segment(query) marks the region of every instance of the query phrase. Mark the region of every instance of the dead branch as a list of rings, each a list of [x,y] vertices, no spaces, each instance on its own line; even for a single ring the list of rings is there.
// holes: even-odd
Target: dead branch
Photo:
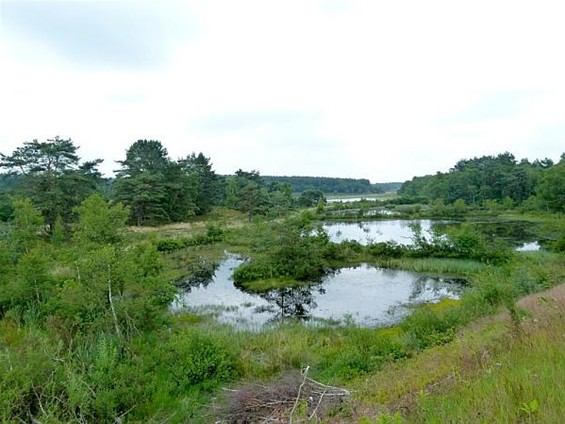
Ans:
[[[235,388],[223,388],[227,405],[219,414],[222,419],[221,423],[267,423],[272,422],[283,423],[287,422],[297,424],[303,422],[322,421],[330,413],[340,408],[350,394],[349,390],[324,384],[308,377],[309,365],[302,373],[294,372],[288,372],[278,379],[265,384],[258,384],[248,383]],[[305,416],[301,417],[298,411],[301,404],[306,406]]]

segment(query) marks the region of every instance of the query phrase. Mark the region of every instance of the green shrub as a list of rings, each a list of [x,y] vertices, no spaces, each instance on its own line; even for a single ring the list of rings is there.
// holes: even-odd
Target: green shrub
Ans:
[[[214,242],[215,242],[223,240],[224,235],[224,231],[221,227],[214,225],[208,225],[206,229],[206,235],[208,239]]]
[[[443,311],[436,311],[429,307],[429,305],[425,305],[414,310],[400,325],[410,341],[411,347],[418,349],[423,349],[432,346],[449,342],[454,338],[456,328],[461,322],[461,317],[458,309],[451,308]]]
[[[264,279],[272,278],[279,273],[274,271],[273,264],[262,262],[255,261],[253,262],[244,263],[234,270],[232,277],[235,283],[240,284],[253,281]]]
[[[173,335],[160,351],[158,360],[159,366],[164,368],[164,371],[168,373],[171,383],[171,390],[175,393],[184,393],[188,391],[194,386],[199,385],[205,389],[211,389],[220,382],[230,381],[236,374],[236,359],[234,349],[226,344],[227,340],[209,335],[196,330],[191,330]]]
[[[367,248],[370,254],[375,257],[394,258],[399,258],[403,256],[406,252],[406,248],[391,241],[384,242],[374,243],[370,244]]]

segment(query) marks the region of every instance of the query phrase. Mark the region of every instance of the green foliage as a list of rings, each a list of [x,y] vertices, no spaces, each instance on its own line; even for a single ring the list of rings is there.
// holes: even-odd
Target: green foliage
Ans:
[[[49,229],[53,225],[59,215],[65,223],[74,222],[73,208],[91,193],[100,189],[102,182],[102,177],[96,167],[103,161],[99,159],[81,164],[77,153],[78,147],[69,139],[56,138],[43,142],[33,141],[24,143],[23,147],[19,147],[9,156],[1,154],[0,167],[7,168],[11,173],[21,177],[13,188],[21,196],[30,198],[33,203],[41,212]]]
[[[234,281],[239,284],[265,278],[284,277],[290,277],[297,280],[306,280],[316,278],[323,274],[326,264],[323,258],[322,254],[328,243],[327,234],[319,227],[315,227],[309,219],[300,218],[288,219],[283,223],[276,226],[275,240],[268,240],[269,256],[242,265],[235,270],[233,275]]]
[[[399,258],[405,254],[405,249],[401,246],[394,242],[390,241],[388,242],[384,242],[372,243],[368,246],[368,250],[371,255],[378,258]]]
[[[14,219],[12,225],[12,230],[10,236],[11,242],[13,243],[14,251],[19,253],[28,252],[39,243],[38,235],[43,229],[44,221],[39,211],[37,210],[29,199],[16,199],[13,204],[14,212]]]
[[[565,411],[561,395],[565,387],[562,376],[565,372],[565,358],[562,351],[565,331],[563,320],[556,316],[551,319],[545,318],[544,323],[526,337],[514,337],[507,341],[501,350],[495,342],[490,346],[490,351],[502,350],[492,361],[480,361],[480,372],[455,378],[455,383],[450,385],[448,390],[438,392],[420,400],[417,408],[409,416],[411,422],[468,422],[557,423],[562,421]],[[484,333],[477,336],[484,337]]]
[[[107,201],[99,194],[93,194],[82,202],[82,203],[76,210],[79,215],[79,221],[73,238],[80,243],[113,244],[123,241],[124,233],[126,229],[126,223],[129,213],[129,209],[120,204],[109,206]]]
[[[61,217],[59,215],[56,219],[51,232],[51,240],[53,245],[57,246],[61,246],[64,241],[65,241],[66,237],[66,231],[64,223]]]
[[[159,256],[154,246],[144,244],[123,250],[113,246],[107,246],[91,249],[88,255],[82,255],[75,260],[76,275],[62,282],[56,298],[52,301],[51,306],[54,313],[66,322],[68,327],[78,331],[112,331],[118,336],[131,337],[139,332],[159,326],[161,322],[160,314],[171,299],[172,289],[167,283],[160,281],[158,277],[161,267]]]
[[[422,307],[415,310],[402,322],[401,327],[406,334],[408,345],[413,349],[424,349],[431,346],[447,343],[452,340],[455,334],[455,330],[461,322],[460,310],[450,308],[441,312],[436,311],[428,307]]]
[[[476,260],[488,263],[501,264],[509,261],[512,256],[512,252],[509,247],[497,240],[487,240],[485,236],[478,231],[477,228],[469,224],[464,224],[459,227],[449,230],[447,236],[449,241],[452,245],[454,252],[452,257],[465,258]]]
[[[139,140],[130,146],[126,153],[126,159],[120,162],[122,167],[118,173],[113,189],[113,197],[130,207],[131,213],[131,222],[140,225],[157,225],[162,223],[184,221],[194,214],[200,215],[210,212],[212,207],[219,203],[220,193],[220,181],[211,167],[210,160],[201,153],[197,155],[193,154],[177,162],[170,160],[167,155],[167,151],[159,141],[151,140]]]
[[[352,327],[340,335],[341,340],[336,341],[336,345],[325,349],[319,367],[323,370],[322,377],[329,379],[349,380],[362,375],[381,369],[384,365],[407,357],[409,352],[402,336],[397,332],[392,332],[388,329],[373,331],[366,329]]]
[[[201,246],[218,242],[223,240],[224,234],[223,230],[220,227],[210,226],[207,230],[206,234],[201,234],[190,237],[181,237],[157,240],[156,245],[157,250],[161,252],[171,252],[193,246]]]
[[[205,157],[202,153],[197,154],[194,153],[179,162],[184,171],[190,175],[194,176],[197,189],[197,193],[194,199],[197,215],[202,215],[210,212],[213,206],[218,204],[221,197],[220,191],[220,179],[212,169],[212,165],[209,158]]]
[[[429,201],[441,199],[448,205],[453,204],[460,199],[469,205],[476,205],[483,204],[491,212],[511,207],[515,204],[522,204],[535,193],[538,180],[547,178],[552,179],[557,172],[553,170],[552,161],[535,161],[531,163],[526,160],[518,162],[512,154],[507,152],[496,156],[485,156],[477,158],[460,160],[448,173],[441,173],[420,177],[414,177],[411,181],[405,182],[399,191],[400,195],[409,198],[423,197]],[[454,213],[461,210],[460,205],[447,212]],[[552,177],[542,177],[546,174]],[[552,185],[552,190],[558,186]],[[552,199],[555,194],[549,194]]]
[[[167,219],[173,222],[180,222],[185,221],[190,217],[202,211],[202,207],[198,204],[202,189],[202,183],[196,172],[188,172],[184,166],[179,162],[170,162],[164,174],[164,190],[166,194],[165,199],[162,199],[163,205],[163,209],[166,213]]]
[[[13,219],[13,209],[12,202],[9,195],[6,192],[0,191],[0,222],[6,222]]]
[[[419,258],[429,257],[444,258],[470,259],[486,263],[497,264],[501,264],[509,261],[512,257],[513,253],[510,248],[500,241],[495,240],[489,241],[473,224],[465,223],[460,226],[455,228],[449,229],[445,235],[437,232],[432,232],[428,238],[424,236],[418,226],[413,226],[413,245],[406,248],[405,252],[407,256]]]
[[[206,334],[197,330],[192,330],[173,335],[169,342],[165,344],[159,354],[159,362],[164,369],[161,370],[172,380],[169,384],[173,393],[185,393],[196,385],[200,385],[205,388],[212,388],[220,382],[228,381],[237,375],[236,366],[236,359],[233,349],[223,340],[212,335]]]
[[[225,198],[225,205],[230,208],[238,210],[247,214],[250,220],[256,216],[266,216],[279,217],[283,215],[291,209],[294,203],[290,186],[287,184],[272,181],[269,185],[255,170],[249,172],[239,169],[233,177],[228,177],[226,185]]]
[[[163,176],[159,174],[152,174],[148,172],[138,174],[129,176],[118,176],[113,186],[114,195],[114,199],[128,206],[131,213],[131,222],[139,226],[144,225],[154,225],[169,222],[169,218],[165,208],[165,204],[167,197],[165,181]]]
[[[250,220],[254,215],[265,215],[268,210],[268,191],[259,173],[255,171],[247,172],[240,169],[232,179],[228,180],[226,199],[226,206],[248,214]]]
[[[565,160],[563,160],[558,164],[544,171],[540,182],[537,188],[537,193],[539,197],[545,204],[550,211],[559,212],[565,212]]]
[[[514,255],[484,237],[468,224],[445,234],[424,235],[416,231],[414,248],[381,242],[366,247],[356,242],[330,243],[326,234],[312,222],[314,212],[270,223],[263,221],[246,228],[208,226],[204,234],[190,234],[176,238],[145,241],[141,232],[133,239],[126,226],[129,209],[118,203],[108,204],[101,195],[89,195],[95,178],[94,166],[77,168],[72,143],[54,143],[55,154],[39,143],[2,159],[10,164],[29,159],[30,152],[41,153],[26,187],[46,188],[30,200],[15,200],[9,223],[0,226],[0,422],[148,422],[152,421],[193,422],[213,417],[196,416],[211,404],[214,391],[238,378],[263,378],[311,363],[312,375],[325,381],[350,381],[357,377],[366,378],[387,364],[411,357],[422,349],[450,341],[459,327],[473,319],[507,308],[516,323],[522,320],[516,301],[518,296],[548,288],[562,277],[562,256],[550,252]],[[332,264],[369,258],[394,265],[456,270],[468,269],[473,278],[461,300],[417,307],[400,327],[385,329],[284,326],[255,333],[237,332],[193,317],[186,319],[166,312],[175,292],[163,274],[163,259],[182,258],[192,277],[206,279],[214,270],[214,263],[198,248],[161,256],[161,252],[221,242],[249,251],[255,258],[236,271],[236,282],[276,277],[280,281],[316,278]],[[159,142],[143,142],[129,150],[117,187],[141,216],[141,223],[179,220],[193,213],[206,213],[220,198],[208,158],[193,154],[185,164],[170,161]],[[234,204],[251,216],[262,215],[280,216],[293,207],[288,185],[264,183],[257,173],[241,172],[228,182]],[[550,395],[534,393],[528,385],[538,374],[528,375],[515,385],[517,374],[506,374],[504,387],[510,387],[511,420],[542,421],[548,405],[559,405]],[[493,180],[486,186],[467,187],[465,179],[454,182],[442,177],[442,183],[429,189],[436,194],[446,189],[451,198],[431,204],[436,213],[461,214],[483,197],[497,196],[507,190]],[[503,170],[486,170],[487,177],[505,176],[504,185],[521,181],[513,167],[523,165],[524,181],[528,181],[528,164],[516,165],[509,156],[496,159]],[[514,197],[493,198],[498,209],[509,207],[530,191],[524,189]],[[556,364],[563,363],[561,346],[549,352]],[[398,422],[398,415],[383,414],[376,422]],[[556,194],[544,194],[537,194],[547,207]],[[61,158],[61,165],[51,164],[43,158]],[[358,209],[365,214],[372,205],[360,203]],[[556,167],[537,167],[540,176]],[[470,172],[475,164],[461,164],[461,169]],[[79,189],[81,178],[89,180],[84,189]],[[534,348],[551,345],[549,338]],[[562,233],[555,233],[557,249]],[[427,395],[420,402],[432,402]],[[457,417],[470,417],[468,411]]]
[[[39,332],[31,329],[24,332],[12,327],[3,326],[0,338],[0,344],[6,346],[7,342],[10,349],[1,349],[0,354],[0,363],[4,365],[0,367],[0,421],[7,422],[20,420],[24,422],[30,420],[30,416],[37,416],[42,414],[41,408],[50,410],[58,407],[54,397],[59,395],[62,390],[57,381],[61,376],[60,369],[54,362],[52,358],[58,358],[60,353],[56,346],[51,345],[46,337]]]
[[[361,424],[404,424],[406,421],[400,412],[396,412],[393,414],[386,412],[379,415],[375,419],[370,419],[366,417],[362,417],[359,422]]]
[[[400,187],[402,183],[381,183],[371,184],[369,180],[365,179],[338,178],[324,177],[292,176],[267,176],[263,178],[269,183],[274,182],[288,184],[292,187],[292,191],[296,193],[302,193],[309,190],[319,191],[326,194],[357,194],[380,193],[394,191]]]
[[[0,285],[0,314],[7,311],[12,310],[19,321],[23,322],[27,318],[38,319],[43,312],[42,307],[49,299],[52,296],[54,287],[52,278],[49,274],[49,259],[46,254],[45,250],[40,247],[37,247],[19,256],[17,263],[13,269],[13,273],[4,284]]]
[[[322,191],[316,190],[306,190],[302,192],[298,199],[298,204],[303,207],[312,207],[316,206],[321,203],[323,204],[326,203],[326,199],[324,196]]]

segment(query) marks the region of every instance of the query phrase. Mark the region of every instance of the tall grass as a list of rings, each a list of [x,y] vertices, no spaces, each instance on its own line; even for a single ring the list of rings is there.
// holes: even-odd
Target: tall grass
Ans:
[[[377,263],[381,266],[388,268],[396,268],[416,272],[421,272],[443,274],[472,275],[479,273],[488,268],[488,265],[474,260],[468,260],[444,258],[394,258],[379,260]]]
[[[460,378],[443,394],[420,397],[417,410],[410,420],[429,423],[462,422],[502,422],[561,423],[565,414],[565,403],[562,398],[565,391],[565,356],[563,352],[565,345],[565,321],[563,313],[557,313],[549,317],[545,317],[543,325],[533,325],[527,335],[511,338],[506,352],[500,354],[496,359],[480,370],[478,378]]]

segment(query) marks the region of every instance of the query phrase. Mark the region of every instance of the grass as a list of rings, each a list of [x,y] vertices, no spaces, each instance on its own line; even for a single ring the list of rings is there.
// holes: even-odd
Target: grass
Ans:
[[[307,285],[309,283],[302,281],[298,281],[291,278],[282,277],[278,278],[272,278],[253,281],[249,282],[245,282],[241,283],[241,286],[250,291],[257,293],[262,293],[267,292],[271,290],[283,288],[289,288],[303,286]]]
[[[350,384],[355,394],[354,403],[357,414],[364,417],[364,422],[381,422],[401,412],[401,423],[494,422],[513,422],[560,423],[565,415],[565,405],[562,401],[562,394],[565,389],[565,356],[562,351],[565,346],[565,285],[560,285],[547,292],[525,297],[517,304],[529,312],[517,332],[507,312],[476,321],[460,331],[453,342],[429,348],[418,355],[401,362],[397,362],[379,372],[357,379]]]
[[[418,407],[409,418],[419,422],[521,422],[560,423],[565,415],[565,405],[562,396],[565,390],[565,356],[562,351],[565,346],[565,316],[563,312],[565,287],[561,286],[541,297],[537,296],[539,304],[534,306],[533,315],[523,326],[523,334],[507,336],[507,349],[501,352],[492,360],[476,369],[476,375],[470,378],[466,376],[459,376],[453,385],[432,396],[424,396],[419,400]]]
[[[403,269],[408,271],[441,274],[452,274],[468,276],[476,274],[481,272],[488,268],[488,265],[474,260],[467,260],[443,258],[406,258],[396,258],[385,259],[377,262],[378,265],[387,268]]]

